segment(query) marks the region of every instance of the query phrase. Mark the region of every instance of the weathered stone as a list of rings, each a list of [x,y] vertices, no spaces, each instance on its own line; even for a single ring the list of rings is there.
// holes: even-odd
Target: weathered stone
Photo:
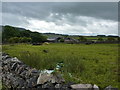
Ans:
[[[113,87],[110,85],[103,90],[118,90],[118,89]]]
[[[55,74],[42,73],[41,72],[38,78],[37,83],[38,84],[43,84],[47,82],[56,83],[62,83],[66,81],[60,76],[62,75],[57,74],[53,75]]]
[[[7,65],[6,64],[3,68],[4,71],[8,71],[9,70]]]
[[[99,90],[99,87],[98,86],[94,84],[93,86],[93,90]]]
[[[72,85],[76,84],[73,82],[69,82],[67,83],[62,85],[62,88],[71,88],[71,84]]]
[[[17,63],[15,63],[11,66],[11,70],[15,71],[16,67],[17,67]]]
[[[16,74],[17,72],[21,66],[22,65],[17,64],[17,66],[15,70]]]
[[[70,86],[72,87],[70,88],[75,89],[80,89],[91,90],[92,89],[92,85],[90,84],[75,84]]]
[[[26,78],[26,72],[28,71],[24,70],[20,75],[21,77]]]
[[[9,55],[10,54],[2,53],[2,57],[3,56]]]
[[[50,81],[50,78],[53,76],[51,74],[43,73],[41,75],[41,72],[37,80],[37,84],[43,84],[47,82],[48,81]]]
[[[48,82],[44,84],[43,83],[42,88],[55,88],[53,83]]]
[[[64,83],[65,81],[60,74],[51,74],[53,75],[51,79],[52,79],[52,83]]]
[[[13,83],[13,87],[17,86],[15,87],[20,88],[25,87],[24,83],[25,85],[25,82],[22,78],[16,77],[12,83]]]
[[[18,68],[17,73],[18,74],[22,73],[24,70],[24,66],[22,64],[21,67]]]
[[[11,62],[16,62],[23,63],[16,58],[18,57],[13,57],[15,58],[11,58]]]
[[[55,88],[61,88],[63,86],[61,84],[57,84],[56,83]]]
[[[43,50],[44,53],[48,53],[48,50]]]
[[[28,87],[33,87],[37,85],[37,77],[34,77],[30,78],[28,81],[27,79],[28,85]]]
[[[6,59],[10,58],[9,55],[5,54],[7,55],[2,55],[2,60],[6,60]]]
[[[29,73],[30,71],[30,76],[39,76],[39,74],[40,72],[34,68],[32,69],[30,69]]]

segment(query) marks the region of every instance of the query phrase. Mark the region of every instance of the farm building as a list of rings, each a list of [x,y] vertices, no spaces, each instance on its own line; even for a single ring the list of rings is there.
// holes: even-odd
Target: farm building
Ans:
[[[57,42],[56,37],[49,37],[51,38],[47,38],[47,42],[53,42],[53,43]]]
[[[73,44],[75,43],[79,43],[79,41],[78,40],[73,38],[69,38],[57,37],[51,37],[53,38],[49,38],[48,37],[47,42],[57,43],[61,42],[68,43],[72,44],[71,43]]]
[[[61,41],[59,40],[63,38],[61,37],[49,37],[48,39],[47,37],[47,42],[49,42],[56,43]]]
[[[64,38],[64,42],[67,43],[75,44],[73,43],[78,43],[80,42],[76,39],[72,38]]]

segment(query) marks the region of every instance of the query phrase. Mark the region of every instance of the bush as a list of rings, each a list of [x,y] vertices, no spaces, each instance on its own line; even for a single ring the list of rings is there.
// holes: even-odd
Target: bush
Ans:
[[[8,42],[11,43],[18,43],[19,42],[19,38],[17,37],[13,37],[9,39]]]
[[[115,41],[115,38],[111,37],[109,37],[108,36],[107,41]]]
[[[20,43],[27,43],[32,41],[32,39],[30,38],[24,37],[20,37],[19,40]]]
[[[47,41],[47,37],[46,37],[41,34],[37,32],[32,32],[31,37],[32,39],[32,43],[38,43]]]
[[[7,41],[10,43],[26,43],[31,42],[31,38],[23,37],[12,37]]]
[[[64,42],[64,41],[63,37],[61,40],[60,38],[60,42]]]
[[[87,41],[87,38],[83,37],[84,36],[79,36],[79,39],[78,40],[83,42]]]
[[[119,36],[117,40],[120,41],[120,37]]]
[[[100,37],[100,38],[97,39],[97,41],[104,41],[104,39]]]

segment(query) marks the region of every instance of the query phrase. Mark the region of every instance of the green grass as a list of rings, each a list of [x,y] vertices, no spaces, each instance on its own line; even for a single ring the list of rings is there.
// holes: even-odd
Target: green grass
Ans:
[[[53,69],[55,68],[57,63],[62,62],[63,62],[64,66],[62,67],[60,72],[63,76],[65,78],[66,82],[72,81],[78,83],[89,83],[98,85],[100,88],[104,88],[109,85],[113,85],[111,86],[116,87],[120,86],[120,83],[118,83],[118,70],[117,66],[118,54],[118,45],[116,44],[94,44],[90,45],[78,44],[64,44],[60,43],[58,44],[51,44],[47,45],[35,46],[25,44],[11,45],[3,45],[3,52],[9,53],[11,56],[15,57],[15,56],[17,57],[25,63],[31,66],[32,67],[43,70],[44,69]],[[43,50],[47,50],[49,52],[47,53],[43,52]]]

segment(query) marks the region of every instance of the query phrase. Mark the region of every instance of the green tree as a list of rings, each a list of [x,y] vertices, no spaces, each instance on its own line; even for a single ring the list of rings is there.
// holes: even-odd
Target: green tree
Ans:
[[[117,40],[120,41],[120,37],[118,37]]]
[[[2,34],[2,38],[3,42],[7,42],[9,38],[13,37],[17,37],[20,36],[20,32],[17,30],[16,29],[16,28],[9,26],[4,26],[3,29]]]
[[[23,37],[30,37],[31,31],[27,30],[22,30],[24,31],[20,31],[20,36]]]
[[[12,37],[7,41],[10,43],[18,43],[19,41],[19,37]]]
[[[109,37],[108,36],[107,41],[115,41],[115,38],[113,37]]]
[[[79,39],[78,40],[83,42],[88,41],[86,40],[88,39],[83,36],[79,36]]]
[[[64,39],[62,38],[61,37],[60,42],[64,42]]]
[[[32,32],[31,36],[32,42],[39,43],[43,42],[47,40],[47,37],[46,37],[41,34],[37,32]]]
[[[99,41],[104,41],[104,39],[100,37],[96,40]]]
[[[68,36],[69,35],[64,35],[64,38],[67,38]]]
[[[29,43],[33,40],[31,38],[25,37],[20,37],[19,40],[20,43]]]

